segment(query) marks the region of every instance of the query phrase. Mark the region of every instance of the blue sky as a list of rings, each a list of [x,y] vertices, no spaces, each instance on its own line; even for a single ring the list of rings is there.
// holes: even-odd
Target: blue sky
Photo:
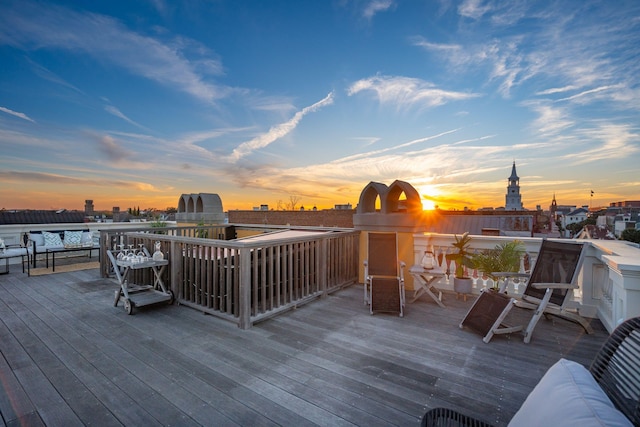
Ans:
[[[264,203],[274,208],[297,198],[298,206],[328,208],[348,202],[356,206],[360,192],[371,180],[388,184],[397,179],[410,182],[430,202],[445,208],[503,206],[512,163],[516,161],[524,206],[548,208],[554,193],[559,204],[604,205],[615,201],[640,199],[640,3],[636,1],[401,1],[397,0],[181,1],[0,1],[0,208],[83,209],[84,199],[93,199],[96,209],[176,206],[181,193],[219,193],[225,209],[249,209]]]

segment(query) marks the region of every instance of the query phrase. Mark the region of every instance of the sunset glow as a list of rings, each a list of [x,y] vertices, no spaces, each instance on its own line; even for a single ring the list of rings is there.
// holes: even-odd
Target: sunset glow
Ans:
[[[401,1],[397,0],[246,2],[223,0],[199,2],[88,2],[19,0],[4,2],[0,16],[0,64],[0,209],[81,209],[89,198],[97,210],[174,207],[183,193],[217,193],[225,210],[283,206],[295,195],[299,206],[327,209],[346,204],[356,207],[362,190],[372,181],[388,185],[401,179],[419,190],[424,210],[502,207],[512,162],[517,162],[524,208],[548,207],[555,194],[558,204],[603,206],[621,200],[639,200],[637,168],[640,157],[640,62],[640,2],[631,0],[588,2],[561,0],[555,2],[443,1]]]

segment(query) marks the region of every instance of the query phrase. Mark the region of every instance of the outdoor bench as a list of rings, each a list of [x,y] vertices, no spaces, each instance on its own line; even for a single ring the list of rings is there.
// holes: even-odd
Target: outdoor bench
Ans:
[[[36,267],[37,254],[45,254],[46,268],[49,268],[49,253],[52,257],[52,270],[55,271],[55,254],[64,252],[87,251],[90,258],[93,250],[97,251],[99,256],[100,243],[94,240],[92,230],[66,230],[44,231],[31,231],[29,234],[29,251],[33,261],[33,267]]]

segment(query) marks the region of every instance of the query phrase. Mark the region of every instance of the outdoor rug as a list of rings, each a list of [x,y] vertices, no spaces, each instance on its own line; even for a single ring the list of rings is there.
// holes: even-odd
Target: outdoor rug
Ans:
[[[37,276],[51,274],[76,271],[91,269],[95,269],[100,267],[100,261],[94,261],[90,262],[79,263],[64,265],[57,265],[54,273],[51,267],[47,268],[35,268],[30,270],[30,276]]]

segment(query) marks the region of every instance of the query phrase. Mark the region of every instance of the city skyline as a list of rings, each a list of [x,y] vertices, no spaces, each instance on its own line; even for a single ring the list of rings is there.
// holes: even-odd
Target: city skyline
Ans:
[[[461,209],[503,206],[512,163],[516,162],[524,208],[548,207],[554,195],[559,204],[605,206],[611,202],[639,199],[640,121],[640,3],[632,1],[609,2],[579,1],[504,2],[479,0],[416,2],[386,0],[313,2],[171,2],[160,0],[82,4],[69,1],[3,1],[0,17],[0,151],[0,209],[83,209],[84,200],[93,199],[96,210],[176,206],[181,193],[219,193],[225,211],[286,203],[294,195],[304,207],[332,208],[335,204],[357,204],[360,192],[371,180],[389,185],[397,179],[411,183],[423,197],[425,208]]]

